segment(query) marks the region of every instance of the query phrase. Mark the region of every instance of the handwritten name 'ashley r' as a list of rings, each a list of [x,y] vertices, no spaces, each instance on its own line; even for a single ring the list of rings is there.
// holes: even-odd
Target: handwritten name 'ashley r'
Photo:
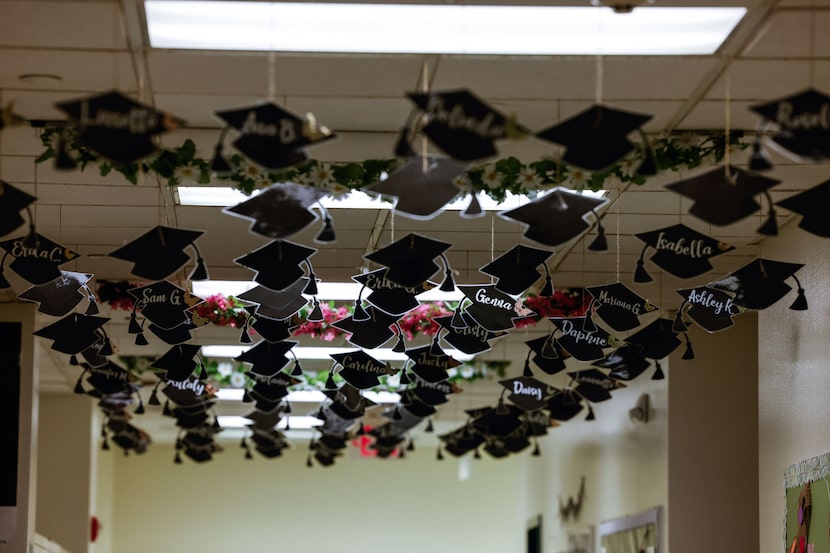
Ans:
[[[702,290],[692,290],[689,294],[687,300],[690,304],[702,306],[713,310],[716,315],[722,313],[732,315],[737,313],[737,310],[733,303],[731,298],[728,297],[724,300],[719,300],[715,298],[714,294],[710,291],[704,289]]]

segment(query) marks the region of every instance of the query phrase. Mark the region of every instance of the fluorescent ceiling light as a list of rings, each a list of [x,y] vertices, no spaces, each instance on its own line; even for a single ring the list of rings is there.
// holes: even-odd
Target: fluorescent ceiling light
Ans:
[[[742,7],[637,7],[629,14],[617,14],[607,7],[417,4],[385,4],[169,0],[144,0],[151,47],[159,48],[219,50],[249,50],[305,52],[465,54],[503,55],[702,55],[714,53],[747,11]]]
[[[359,348],[353,347],[329,347],[307,346],[296,346],[291,350],[298,359],[311,360],[331,360],[330,355],[350,352]],[[206,345],[201,347],[201,355],[210,358],[230,358],[237,357],[253,346],[221,345]],[[371,356],[381,361],[403,361],[408,359],[405,353],[396,352],[389,348],[376,348],[367,351]],[[474,356],[451,348],[444,350],[446,354],[451,356],[460,361],[467,361],[472,360]]]
[[[289,392],[285,399],[290,403],[321,403],[328,398],[322,391],[316,390],[301,390]],[[398,403],[402,397],[397,393],[381,391],[379,392],[365,390],[360,392],[365,398],[378,404],[389,403]],[[240,388],[222,388],[217,391],[216,395],[217,399],[225,401],[241,401],[244,395],[244,390]]]
[[[323,421],[311,416],[290,416],[290,426],[292,430],[306,430],[323,425]],[[253,421],[243,416],[223,416],[221,415],[216,417],[219,425],[223,428],[244,428],[253,424]],[[288,423],[286,418],[282,418],[276,426],[277,429],[284,430]]]
[[[217,294],[221,294],[225,296],[237,296],[257,286],[255,281],[234,281],[206,280],[206,281],[192,281],[192,293],[200,297],[206,297]],[[322,301],[335,300],[344,300],[353,301],[360,294],[361,285],[355,282],[319,282],[317,298]],[[438,286],[417,296],[419,300],[427,302],[444,301],[459,301],[463,299],[463,294],[457,290],[450,292],[441,291]]]

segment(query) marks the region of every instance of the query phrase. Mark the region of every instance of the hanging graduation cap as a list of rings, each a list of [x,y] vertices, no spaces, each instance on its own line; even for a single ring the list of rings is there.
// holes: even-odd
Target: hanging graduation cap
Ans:
[[[371,293],[364,299],[373,306],[388,314],[401,316],[418,306],[420,302],[414,297],[432,288],[436,285],[427,281],[411,286],[402,286],[387,278],[388,268],[381,268],[376,270],[351,277],[355,281],[370,289]],[[360,304],[360,297],[356,304]]]
[[[758,211],[761,206],[754,200],[754,196],[761,194],[765,195],[769,205],[768,220],[756,231],[762,234],[777,235],[777,224],[769,189],[778,184],[778,180],[753,174],[731,165],[727,167],[717,167],[697,176],[667,185],[669,189],[694,201],[689,213],[708,223],[720,226],[732,224]]]
[[[779,99],[750,107],[750,109],[762,117],[764,121],[772,125],[776,130],[771,139],[773,143],[799,160],[820,161],[830,158],[830,127],[827,120],[827,115],[830,110],[830,97],[820,91],[810,88],[801,92]]]
[[[103,336],[101,327],[111,319],[92,315],[86,315],[78,313],[71,313],[65,317],[32,333],[36,336],[43,337],[53,341],[51,349],[64,353],[72,355],[80,353],[100,340]]]
[[[514,326],[513,320],[517,318],[526,317],[535,313],[524,306],[522,302],[500,291],[492,284],[478,285],[459,285],[458,288],[471,303],[466,306],[466,311],[479,325],[488,330],[494,332],[510,329]]]
[[[313,248],[309,248],[300,244],[282,240],[275,240],[233,261],[238,264],[246,267],[256,272],[254,281],[273,290],[283,290],[306,274],[299,266],[305,263],[311,280],[317,279],[308,259],[318,251]]]
[[[0,179],[0,236],[5,236],[20,227],[24,223],[24,219],[21,217],[20,212],[25,209],[27,212],[30,223],[32,226],[32,214],[29,206],[35,202],[37,198],[13,186],[7,182]]]
[[[258,305],[244,307],[249,314],[243,327],[243,338],[239,341],[249,343],[251,340],[248,328],[250,328],[264,339],[270,342],[277,342],[290,337],[293,330],[297,325],[293,317],[285,320],[272,319],[257,313]],[[247,341],[244,337],[247,336]]]
[[[710,258],[731,251],[734,247],[726,243],[710,237],[682,224],[667,227],[634,235],[646,244],[640,255],[634,277],[634,281],[640,283],[651,282],[652,278],[645,269],[643,257],[650,247],[656,252],[650,257],[651,261],[674,276],[685,279],[695,277],[705,273],[712,269]]]
[[[565,361],[566,353],[552,334],[524,342],[530,349],[528,355],[534,364],[547,374],[551,375],[559,373],[566,368]],[[534,354],[530,357],[530,352]]]
[[[472,420],[472,424],[477,430],[486,436],[505,437],[511,435],[522,427],[525,423],[522,417],[524,411],[520,408],[511,404],[505,404],[500,401],[498,407],[491,407],[482,414]]]
[[[151,364],[151,367],[159,369],[165,372],[167,380],[177,382],[185,381],[192,375],[197,366],[195,359],[201,346],[194,344],[185,344],[173,345],[169,350]]]
[[[830,179],[816,186],[777,202],[778,205],[797,214],[802,216],[798,226],[804,230],[821,237],[830,237],[830,219],[827,215],[830,210]]]
[[[137,311],[146,319],[163,329],[171,329],[188,323],[192,320],[189,311],[195,306],[203,302],[203,300],[169,281],[165,280],[127,290],[128,294],[134,298],[132,319]]]
[[[409,349],[405,352],[408,358],[415,362],[409,369],[419,377],[424,380],[431,383],[439,382],[448,378],[448,370],[462,364],[452,357],[446,354],[440,347],[433,343],[432,345],[425,345],[420,347]]]
[[[604,373],[595,368],[588,369],[577,371],[567,373],[577,385],[574,391],[587,400],[593,403],[597,403],[611,399],[611,392],[618,389],[626,387],[625,385],[618,381],[609,377]]]
[[[441,286],[442,290],[451,291],[454,287],[451,268],[444,254],[453,244],[433,239],[419,234],[410,233],[394,242],[369,254],[365,255],[365,259],[387,267],[386,279],[405,287],[413,287],[421,285],[437,272],[439,267],[434,260],[440,256],[444,264],[445,278]]]
[[[151,106],[137,102],[115,90],[101,94],[71,101],[57,103],[56,107],[78,123],[78,141],[86,147],[111,160],[120,163],[132,163],[157,151],[157,147],[153,140],[155,136],[182,126],[184,121],[158,110]]]
[[[260,193],[234,206],[222,209],[223,213],[252,221],[250,232],[278,240],[287,238],[299,232],[318,219],[318,215],[309,208],[316,203],[324,213],[324,223],[331,223],[328,213],[317,202],[328,194],[322,189],[290,182],[272,184]]]
[[[240,108],[215,112],[216,115],[232,128],[240,133],[232,145],[246,157],[260,165],[270,169],[280,169],[294,165],[306,160],[308,156],[302,148],[336,137],[327,127],[318,126],[313,115],[309,113],[304,120],[274,103],[270,102]],[[216,158],[214,164],[221,160],[222,142],[225,134],[224,130],[216,148]]]
[[[330,325],[352,335],[346,339],[356,346],[369,349],[373,349],[382,345],[392,338],[396,334],[391,328],[400,318],[396,315],[390,315],[370,306],[366,311],[368,317],[363,320],[357,320],[353,315],[334,322]]]
[[[600,170],[618,161],[634,149],[634,145],[627,139],[628,135],[638,130],[644,143],[644,149],[648,149],[648,142],[640,128],[652,118],[652,116],[619,110],[600,105],[595,105],[564,121],[537,133],[537,137],[566,147],[563,161],[590,171]]]
[[[251,364],[251,368],[249,372],[254,376],[269,377],[273,377],[286,366],[291,360],[285,355],[299,342],[293,341],[285,341],[273,343],[263,340],[251,348],[234,358],[234,360]]]
[[[464,323],[464,327],[458,327],[453,325],[454,316],[450,315],[439,317],[433,317],[432,320],[441,326],[446,331],[442,335],[443,340],[464,353],[472,355],[482,353],[491,349],[490,340],[504,335],[504,332],[493,332],[481,326],[467,313],[461,313],[460,316]]]
[[[444,443],[446,451],[456,457],[460,457],[481,446],[485,441],[484,435],[477,431],[470,423],[462,427],[437,437]]]
[[[407,389],[402,395],[401,403],[411,405],[413,401],[418,401],[428,405],[435,406],[441,405],[449,401],[448,395],[461,391],[454,385],[445,381],[434,383],[428,383],[414,375],[415,383],[413,387]]]
[[[331,403],[328,407],[334,414],[343,419],[350,420],[354,420],[364,415],[367,408],[375,405],[375,403],[361,395],[358,389],[346,382],[337,390]]]
[[[588,248],[593,251],[603,251],[608,249],[600,219],[596,211],[608,203],[607,199],[588,196],[557,186],[550,192],[520,207],[498,213],[500,216],[526,225],[524,236],[536,242],[553,247],[557,247],[579,236],[589,229],[591,225],[586,220],[587,214],[592,213],[597,221],[598,235]]]
[[[9,288],[8,282],[3,275],[3,269],[7,257],[11,256],[14,260],[7,266],[23,279],[34,285],[42,285],[54,280],[62,275],[59,266],[80,256],[80,254],[37,233],[0,242],[0,248],[5,252],[0,263],[0,287]]]
[[[677,336],[677,333],[673,329],[674,320],[665,318],[658,318],[637,332],[626,339],[627,344],[632,344],[638,347],[646,358],[657,360],[665,358],[677,348],[681,343]],[[598,366],[603,366],[605,365],[594,364]]]
[[[581,361],[594,361],[604,357],[603,349],[610,347],[609,334],[600,327],[594,327],[596,330],[586,330],[586,317],[574,317],[572,318],[560,318],[550,319],[562,335],[557,341],[570,355]]]
[[[678,311],[677,319],[682,321],[682,315],[684,307],[688,306],[685,312],[692,320],[711,333],[723,330],[730,327],[734,324],[732,317],[738,314],[743,310],[734,302],[733,296],[723,291],[706,285],[696,288],[677,290],[677,293],[685,299]]]
[[[214,395],[210,393],[206,384],[198,379],[195,375],[191,375],[181,381],[173,381],[167,382],[162,390],[163,395],[180,407],[186,408],[191,412],[203,412],[210,408],[217,401]]]
[[[32,286],[17,296],[20,299],[38,303],[38,312],[57,317],[65,315],[74,309],[85,298],[89,299],[91,308],[95,309],[95,298],[87,283],[94,276],[91,274],[66,271],[60,271],[60,276],[53,280],[41,285]]]
[[[452,181],[465,170],[466,164],[451,159],[434,156],[416,156],[407,161],[403,166],[390,174],[387,178],[369,186],[364,190],[386,196],[396,197],[395,211],[399,214],[416,219],[431,219],[441,212],[444,205],[457,196],[460,190]]]
[[[550,412],[551,418],[560,421],[567,421],[572,419],[584,409],[583,398],[573,390],[567,389],[550,397],[547,402],[547,408]]]
[[[747,309],[762,310],[772,305],[784,297],[792,288],[784,282],[791,277],[797,285],[797,298],[789,308],[795,310],[807,310],[807,304],[802,286],[795,273],[802,268],[803,264],[784,262],[761,258],[757,258],[746,265],[731,273],[725,277],[710,284],[711,287],[734,294],[734,303]]]
[[[98,397],[123,392],[133,393],[137,389],[133,387],[137,382],[138,379],[131,374],[128,370],[109,360],[106,364],[98,367],[84,367],[89,374],[86,381],[93,389],[86,392],[94,397]]]
[[[542,408],[546,405],[546,401],[549,395],[548,387],[550,386],[534,377],[530,374],[512,378],[500,380],[499,384],[503,386],[509,393],[507,399],[520,408],[525,411],[531,411]]]
[[[238,295],[238,299],[257,304],[256,315],[279,320],[285,320],[290,318],[306,305],[309,301],[302,295],[310,281],[307,277],[302,277],[283,290],[279,291],[272,290],[263,286],[258,286]]]
[[[655,311],[656,307],[620,282],[585,288],[593,296],[592,305],[596,316],[609,325],[612,329],[622,332],[635,328],[641,324],[640,317]]]
[[[520,126],[511,118],[506,117],[466,89],[444,91],[406,94],[410,99],[426,116],[426,122],[421,131],[435,144],[454,159],[465,161],[471,161],[493,156],[497,153],[494,143],[497,139],[513,138],[527,134],[527,130]]]
[[[393,369],[388,363],[384,363],[367,354],[364,350],[359,349],[352,351],[330,355],[331,358],[342,367],[338,374],[347,382],[356,388],[361,389],[366,389],[371,388],[380,384],[379,377],[385,375],[392,375],[397,373],[399,369]]]
[[[550,293],[544,293],[540,295],[547,296],[552,295],[553,291],[550,274],[546,264],[547,260],[554,252],[534,248],[519,244],[478,270],[483,273],[492,276],[498,279],[495,285],[498,290],[507,294],[519,295],[529,288],[540,278],[541,274],[538,270],[539,265],[544,268],[546,279],[545,287],[550,289]]]
[[[616,349],[610,353],[603,359],[592,363],[593,366],[610,370],[608,376],[614,379],[622,381],[629,381],[634,379],[644,372],[651,365],[644,356],[643,349],[637,345],[627,344]]]
[[[192,280],[206,280],[208,276],[204,261],[196,244],[196,240],[203,235],[205,231],[183,229],[160,225],[153,228],[109,254],[110,257],[127,261],[134,263],[130,273],[141,278],[156,281],[165,279],[183,267],[192,258],[183,251],[188,247],[192,247],[196,255],[196,265],[188,278]]]

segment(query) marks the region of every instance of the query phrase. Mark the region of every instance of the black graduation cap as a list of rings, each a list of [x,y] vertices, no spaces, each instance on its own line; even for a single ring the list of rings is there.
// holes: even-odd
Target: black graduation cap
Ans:
[[[203,300],[169,281],[164,280],[128,290],[129,294],[134,298],[134,309],[147,319],[162,329],[171,329],[177,326],[190,322],[191,318],[188,312],[191,308],[203,302]]]
[[[495,288],[507,294],[521,294],[531,286],[540,278],[541,274],[538,270],[539,265],[544,268],[547,280],[546,284],[551,286],[551,294],[541,294],[545,295],[552,295],[552,285],[550,285],[550,274],[546,264],[547,260],[554,252],[534,248],[519,244],[480,269],[482,273],[498,278]]]
[[[584,409],[583,398],[573,390],[567,389],[550,397],[547,402],[547,408],[550,412],[551,418],[560,421],[567,421],[572,419]]]
[[[250,314],[242,331],[247,335],[249,326],[252,329],[264,339],[270,342],[277,342],[290,337],[293,329],[297,326],[291,318],[283,320],[269,318],[257,312],[258,305],[245,307],[245,310]]]
[[[397,373],[398,369],[391,368],[388,363],[384,363],[367,354],[364,350],[360,349],[352,351],[329,355],[333,359],[343,367],[338,374],[351,385],[359,389],[366,389],[371,388],[380,384],[379,376],[384,375],[391,375]]]
[[[386,179],[373,184],[365,189],[370,192],[399,198],[394,207],[397,213],[416,219],[430,219],[440,213],[444,205],[451,201],[459,193],[459,189],[452,181],[465,170],[466,164],[450,159],[434,156],[416,156],[407,161],[405,165],[390,174]]]
[[[405,419],[408,413],[415,417],[422,419],[430,416],[436,413],[437,409],[435,407],[417,399],[410,400],[414,396],[405,396],[401,401],[402,407],[399,414]],[[393,423],[400,424],[402,421],[397,420]]]
[[[331,323],[332,326],[352,335],[346,339],[351,343],[362,348],[373,349],[378,347],[390,340],[396,334],[391,328],[400,318],[396,315],[390,315],[370,306],[366,311],[368,317],[363,320],[356,320],[352,315]]]
[[[775,213],[773,209],[769,189],[780,182],[777,180],[750,173],[731,165],[727,167],[717,167],[697,176],[667,185],[669,189],[694,201],[689,213],[708,223],[721,226],[732,224],[758,211],[760,206],[753,197],[764,193],[770,206],[768,221],[757,231],[763,234],[774,235],[778,233],[775,223]]]
[[[593,298],[592,302],[593,308],[597,316],[615,330],[623,332],[635,328],[640,325],[640,317],[657,309],[656,307],[620,282],[609,284],[589,287],[585,287]]]
[[[150,105],[139,103],[116,91],[112,91],[72,101],[56,103],[56,107],[78,123],[78,141],[88,148],[113,161],[121,163],[130,163],[148,156],[158,150],[152,137],[183,126],[184,121],[158,110]]]
[[[252,421],[249,426],[255,429],[268,430],[273,429],[282,419],[283,407],[278,407],[270,411],[265,412],[254,409],[242,416]]]
[[[436,145],[453,158],[464,161],[471,161],[492,156],[497,153],[494,144],[495,140],[513,137],[526,134],[526,130],[485,103],[468,90],[460,89],[456,90],[422,93],[408,93],[407,95],[426,116],[426,123],[422,130]]]
[[[434,342],[432,345],[426,345],[416,348],[408,349],[405,353],[415,364],[409,368],[413,372],[419,377],[424,380],[431,383],[439,382],[448,378],[447,370],[461,365],[461,363],[441,350]]]
[[[104,317],[75,313],[71,313],[65,317],[32,333],[36,336],[43,337],[54,341],[50,348],[70,355],[80,353],[101,339],[101,327],[111,319]]]
[[[479,416],[474,418],[472,422],[473,426],[480,432],[486,435],[501,437],[505,437],[515,432],[521,428],[524,423],[522,416],[524,411],[515,405],[500,403],[498,407],[492,407]]]
[[[433,317],[432,320],[441,326],[446,332],[441,336],[444,340],[457,349],[467,354],[473,355],[487,351],[491,348],[490,340],[505,334],[504,332],[492,332],[481,326],[467,313],[462,312],[460,316],[466,326],[460,327],[453,326],[454,315],[449,315],[441,317]]]
[[[162,390],[162,392],[169,400],[182,407],[187,408],[190,412],[205,411],[211,407],[216,401],[215,396],[210,393],[206,384],[193,375],[189,375],[188,377],[180,381],[171,381],[167,382]]]
[[[542,408],[546,405],[546,400],[549,396],[548,385],[532,376],[526,376],[521,376],[500,380],[499,384],[503,386],[509,393],[507,399],[520,408],[525,411],[531,411]]]
[[[194,358],[198,353],[200,346],[195,344],[178,344],[173,346],[166,352],[152,363],[151,367],[157,368],[166,371],[167,380],[179,382],[187,380],[195,370],[197,364]]]
[[[137,380],[130,372],[112,361],[108,361],[106,364],[98,367],[84,367],[90,374],[86,380],[97,392],[103,395],[119,393],[124,391],[131,392],[134,390],[132,386]]]
[[[293,341],[286,341],[271,343],[266,340],[262,340],[251,348],[234,358],[234,360],[249,363],[252,365],[250,372],[256,375],[267,377],[274,376],[286,366],[291,360],[285,355],[299,342]]]
[[[626,381],[632,380],[644,372],[650,365],[644,355],[643,348],[632,344],[627,344],[616,349],[607,355],[604,359],[594,362],[592,365],[599,368],[610,369],[608,376],[617,380]]]
[[[6,258],[10,256],[14,259],[8,267],[31,284],[38,285],[46,284],[61,276],[59,266],[80,256],[80,254],[37,233],[0,242],[0,249],[6,251],[0,263],[0,282],[6,283],[4,287],[9,288],[8,284],[2,273]]]
[[[156,336],[169,345],[173,345],[186,342],[192,339],[191,331],[205,325],[197,324],[193,319],[172,328],[164,328],[159,326],[154,323],[149,324],[147,328]],[[206,318],[203,324],[208,324]]]
[[[271,102],[240,108],[215,112],[218,117],[231,127],[239,131],[239,137],[233,142],[233,146],[248,158],[261,165],[270,169],[279,169],[291,166],[306,160],[307,156],[302,148],[335,137],[326,127],[318,127],[314,116],[308,113],[305,120],[279,106]],[[221,155],[221,142],[224,135],[223,131],[217,150],[217,155]]]
[[[337,391],[332,402],[329,406],[330,410],[342,419],[353,420],[362,416],[365,412],[366,408],[375,405],[372,401],[362,396],[357,388],[346,382]]]
[[[305,272],[299,267],[304,262],[309,269],[310,278],[314,278],[308,258],[318,251],[313,248],[309,248],[300,244],[282,240],[275,240],[233,261],[238,264],[253,270],[257,273],[253,280],[262,285],[273,290],[282,290],[304,276]]]
[[[37,200],[37,198],[13,186],[7,182],[0,179],[0,237],[8,234],[22,225],[24,221],[20,214],[22,210],[26,209],[29,216],[30,226],[32,223],[31,211],[29,206]]]
[[[60,276],[53,280],[41,285],[32,286],[17,296],[19,299],[39,303],[38,311],[51,316],[63,316],[72,310],[85,298],[89,298],[91,305],[95,305],[95,298],[87,284],[94,274],[65,271],[60,271]],[[84,290],[86,294],[80,292]]]
[[[830,179],[816,186],[777,202],[778,205],[802,216],[798,226],[806,231],[821,237],[830,237],[830,218],[828,214],[830,210]]]
[[[807,310],[807,304],[804,294],[804,290],[795,274],[804,264],[783,262],[762,258],[757,258],[751,262],[726,276],[710,284],[711,287],[729,292],[734,294],[734,304],[749,309],[761,310],[771,306],[786,295],[792,288],[784,282],[791,277],[797,285],[797,297],[790,308],[796,310]]]
[[[394,242],[369,254],[365,255],[365,259],[387,267],[386,279],[405,287],[413,287],[421,285],[437,272],[439,267],[434,260],[439,257],[443,259],[445,270],[445,280],[440,289],[444,290],[447,285],[451,291],[455,285],[450,286],[451,282],[451,270],[444,254],[450,248],[452,244],[414,233],[410,233]]]
[[[402,315],[418,306],[419,302],[415,296],[433,288],[434,284],[426,281],[412,286],[402,286],[385,277],[389,268],[382,268],[363,274],[352,276],[353,280],[370,289],[371,293],[365,298],[369,303],[386,313],[397,315]]]
[[[592,212],[597,221],[598,231],[597,237],[589,247],[592,251],[602,251],[607,249],[604,238],[604,230],[596,210],[606,204],[609,200],[581,194],[562,187],[556,187],[550,192],[522,206],[498,213],[502,217],[519,222],[527,226],[524,232],[524,236],[536,242],[553,247],[561,245],[579,236],[590,228],[590,224],[585,220],[588,214]]]
[[[679,310],[678,318],[682,318],[683,306],[688,305],[686,313],[691,319],[710,333],[719,331],[731,327],[734,323],[732,317],[742,311],[731,295],[721,290],[706,286],[701,286],[696,288],[677,290],[678,294],[685,299]]]
[[[565,363],[565,359],[566,353],[552,335],[547,335],[525,342],[533,354],[532,360],[541,370],[547,374],[555,374],[560,372],[566,368]]]
[[[773,124],[777,131],[771,138],[774,143],[799,158],[814,161],[820,161],[830,157],[830,127],[827,123],[827,114],[830,109],[830,97],[816,89],[810,88],[801,92],[779,99],[750,107],[750,109],[761,116],[765,121]]]
[[[600,170],[619,160],[634,149],[634,145],[627,139],[628,135],[637,130],[650,120],[652,116],[619,110],[601,105],[595,105],[568,119],[535,134],[539,138],[565,146],[566,150],[562,160],[568,163],[592,171]],[[641,137],[648,147],[644,134],[640,131]]]
[[[585,330],[586,317],[574,317],[572,318],[558,318],[550,319],[563,335],[556,341],[573,357],[581,361],[594,361],[604,357],[603,349],[609,347],[609,335],[603,328],[594,326],[595,330]]]
[[[444,442],[446,451],[455,456],[459,457],[477,448],[485,442],[485,437],[471,425],[466,425],[446,434],[440,435],[439,439]]]
[[[653,248],[656,252],[649,258],[652,262],[676,277],[685,279],[701,275],[712,269],[710,258],[731,251],[734,247],[726,243],[710,237],[682,224],[667,227],[634,235],[646,244],[641,252],[634,278],[635,282],[650,282],[652,279],[645,270],[643,258],[648,248]]]
[[[302,294],[310,281],[307,277],[302,277],[284,289],[279,291],[272,290],[263,286],[257,286],[237,296],[238,299],[257,304],[258,306],[255,312],[257,316],[261,315],[270,319],[285,320],[291,317],[306,305],[308,301]]]
[[[441,405],[449,401],[448,395],[455,393],[459,390],[452,384],[445,381],[434,383],[429,383],[421,379],[416,376],[416,385],[406,390],[402,395],[402,404],[407,404],[411,405],[413,401],[418,401],[428,405],[434,406]]]
[[[188,246],[193,248],[197,258],[196,266],[188,278],[192,280],[206,280],[208,276],[203,259],[195,243],[198,238],[203,235],[205,231],[183,229],[160,225],[153,228],[109,254],[110,257],[124,260],[134,263],[131,271],[133,275],[150,280],[156,281],[165,279],[181,268],[190,260],[190,256],[183,252]]]
[[[604,373],[594,368],[566,373],[577,383],[575,392],[591,402],[598,402],[605,401],[611,398],[610,392],[625,387],[625,385],[616,380],[610,378]]]
[[[284,239],[299,232],[318,219],[318,215],[309,208],[328,194],[325,190],[291,182],[285,182],[271,185],[255,196],[234,206],[223,208],[223,213],[252,221],[250,232],[274,239]]]
[[[259,409],[264,410],[271,410],[277,405],[289,394],[287,386],[276,384],[270,384],[266,382],[257,382],[251,389],[247,391],[249,397],[255,401]]]
[[[459,285],[458,288],[471,303],[465,307],[467,313],[475,320],[477,324],[488,330],[493,332],[506,330],[514,327],[513,319],[525,317],[534,313],[525,307],[522,302],[498,290],[494,284],[479,284],[477,285]]]
[[[665,318],[658,318],[627,338],[625,342],[638,346],[646,358],[658,360],[666,357],[676,349],[681,343],[676,333],[673,329],[673,320]],[[597,363],[596,366],[604,366]]]

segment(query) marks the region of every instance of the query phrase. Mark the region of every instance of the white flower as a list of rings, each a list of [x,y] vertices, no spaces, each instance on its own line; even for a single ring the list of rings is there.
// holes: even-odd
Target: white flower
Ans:
[[[452,182],[455,186],[464,189],[468,189],[471,184],[468,176],[466,172],[457,176]]]
[[[199,168],[194,166],[191,164],[187,164],[187,165],[175,168],[174,175],[178,182],[182,183],[191,182],[196,182],[200,176],[200,172]]]
[[[482,180],[485,185],[489,188],[497,188],[501,186],[503,181],[503,175],[493,166],[491,166],[486,168],[482,176]]]
[[[335,182],[329,163],[321,163],[310,170],[310,175],[311,183],[320,187],[327,187]]]
[[[541,184],[541,180],[535,170],[530,167],[524,167],[519,175],[518,180],[523,189],[530,190],[537,189]]]
[[[259,181],[261,179],[264,172],[258,167],[246,161],[242,161],[239,166],[239,171],[243,177],[251,179],[255,181]]]
[[[232,387],[236,388],[240,388],[244,387],[246,383],[246,379],[244,374],[239,372],[235,372],[230,375],[230,383]]]
[[[262,173],[255,181],[255,188],[267,188],[274,182],[266,172],[262,172]]]
[[[220,376],[225,377],[231,374],[233,370],[233,364],[226,362],[218,363],[217,370]]]
[[[330,184],[326,187],[330,192],[332,196],[336,198],[340,198],[349,194],[350,193],[350,189],[344,185],[336,182]]]
[[[460,367],[460,375],[466,379],[470,379],[474,375],[475,371],[474,366],[465,364]]]
[[[684,133],[675,139],[674,143],[676,147],[682,150],[689,150],[697,146],[697,140],[694,134],[688,133]]]
[[[641,164],[639,159],[633,154],[632,154],[625,157],[620,163],[620,172],[625,176],[630,177],[634,175]]]
[[[567,177],[570,181],[572,189],[581,189],[586,187],[590,183],[591,177],[590,173],[580,168],[573,167],[567,172]]]
[[[304,185],[310,185],[310,180],[308,174],[304,173],[298,173],[292,177],[291,181],[297,184]]]

